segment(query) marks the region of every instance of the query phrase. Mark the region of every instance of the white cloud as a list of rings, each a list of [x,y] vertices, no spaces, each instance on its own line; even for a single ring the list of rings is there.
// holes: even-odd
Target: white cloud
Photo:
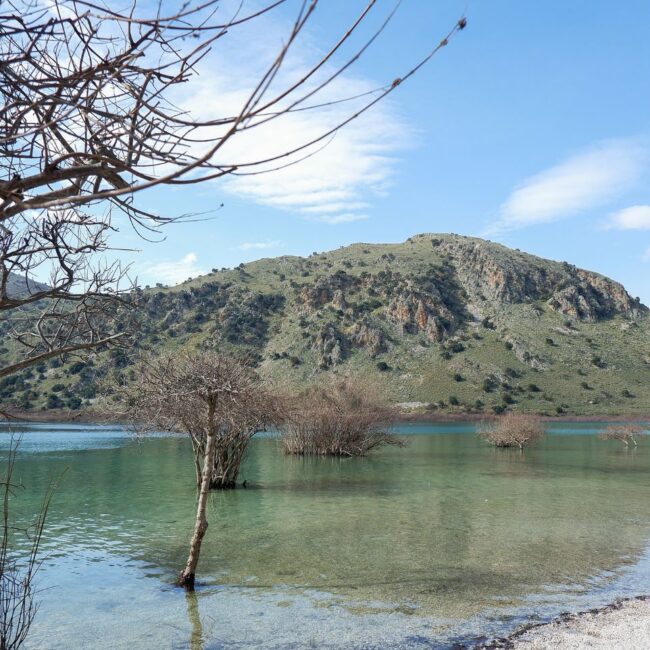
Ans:
[[[588,151],[571,157],[561,163],[526,180],[516,188],[502,205],[496,222],[487,229],[491,234],[542,223],[557,221],[605,204],[628,189],[639,179],[648,157],[647,152],[639,143],[629,140],[618,140],[602,143]]]
[[[605,227],[608,228],[624,230],[650,230],[650,205],[635,205],[621,210],[612,215]]]
[[[305,214],[319,214],[334,213],[342,211],[364,210],[370,207],[369,203],[360,201],[361,202],[324,203],[319,205],[306,207],[301,208],[301,212]]]
[[[179,260],[173,261],[163,261],[147,265],[142,268],[142,273],[151,283],[160,283],[173,285],[178,284],[186,280],[190,277],[195,277],[206,272],[197,265],[198,259],[196,253],[190,252]]]
[[[368,219],[368,215],[355,213],[342,213],[338,214],[324,215],[313,218],[314,221],[319,221],[331,225],[335,225]]]
[[[284,245],[284,243],[280,241],[268,241],[264,242],[245,242],[236,247],[240,250],[262,250],[276,248],[280,247]]]
[[[352,219],[347,216],[367,208],[372,197],[382,196],[391,182],[397,161],[396,154],[412,144],[411,130],[398,115],[390,102],[385,100],[360,117],[347,125],[333,137],[293,156],[268,164],[266,168],[293,162],[298,163],[282,169],[259,175],[228,176],[216,183],[220,190],[257,203],[306,215],[324,214],[326,223],[343,223]],[[178,100],[197,119],[212,119],[216,116],[236,115],[262,73],[262,65],[270,63],[275,57],[280,43],[278,35],[286,33],[288,25],[266,24],[264,20],[255,20],[248,28],[233,33],[227,50],[220,51],[217,41],[213,59],[204,63],[196,80],[187,84]],[[238,172],[254,171],[244,164],[273,157],[317,138],[354,113],[368,98],[284,115],[262,126],[238,133],[220,150],[217,164],[239,164]],[[312,45],[317,39],[307,38],[292,51],[274,84],[271,95],[295,83],[323,54]],[[376,88],[380,83],[345,73],[307,101],[306,105],[321,104],[357,95]],[[333,68],[325,65],[310,82],[313,89],[332,73]],[[241,57],[238,52],[250,51],[250,43],[254,43],[255,56]],[[246,39],[246,47],[237,48],[238,39]]]

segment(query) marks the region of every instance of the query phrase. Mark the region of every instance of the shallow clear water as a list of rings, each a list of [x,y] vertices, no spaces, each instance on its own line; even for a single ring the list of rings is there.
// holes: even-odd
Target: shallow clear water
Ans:
[[[477,440],[471,424],[400,426],[409,443],[404,449],[387,448],[365,459],[312,459],[285,457],[274,437],[255,439],[241,473],[249,488],[212,495],[208,531],[200,559],[200,586],[194,598],[170,586],[184,561],[194,516],[194,476],[189,446],[183,437],[165,436],[136,440],[121,429],[80,425],[32,425],[19,427],[24,434],[15,474],[27,487],[14,503],[17,515],[27,521],[52,479],[60,480],[46,527],[43,569],[39,577],[41,607],[29,641],[32,648],[159,648],[284,647],[447,647],[453,643],[506,632],[526,620],[608,602],[619,596],[646,592],[650,571],[650,445],[628,452],[621,446],[596,439],[598,425],[555,425],[543,443],[524,452],[490,449]],[[0,431],[0,456],[10,440],[6,427]]]

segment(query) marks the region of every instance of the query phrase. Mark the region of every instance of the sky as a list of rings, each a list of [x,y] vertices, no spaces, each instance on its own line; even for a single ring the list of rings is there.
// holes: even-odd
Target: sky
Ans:
[[[126,253],[141,284],[174,284],[215,268],[228,267],[263,257],[310,254],[357,242],[399,242],[421,232],[450,232],[488,238],[514,248],[602,273],[623,283],[631,294],[650,304],[650,12],[648,0],[586,0],[531,2],[508,0],[403,0],[391,24],[367,52],[323,97],[330,100],[379,87],[399,77],[434,46],[464,13],[468,26],[407,82],[306,160],[280,172],[149,191],[139,198],[140,205],[168,216],[212,211],[209,218],[171,225],[153,242],[142,241],[127,227],[120,228],[115,244],[135,251]],[[195,81],[183,89],[182,103],[200,116],[218,116],[233,110],[286,37],[297,2],[251,25],[206,58]],[[251,160],[324,131],[349,108],[345,104],[329,110],[302,112],[236,141],[225,153],[232,159]],[[329,47],[364,2],[322,2],[277,83],[290,83],[318,54]],[[367,36],[394,4],[380,1],[365,30]]]

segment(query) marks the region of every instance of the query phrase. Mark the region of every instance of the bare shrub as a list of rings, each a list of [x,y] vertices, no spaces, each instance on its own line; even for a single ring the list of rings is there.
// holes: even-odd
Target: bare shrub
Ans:
[[[404,446],[404,442],[385,430],[395,416],[394,410],[388,407],[377,389],[349,378],[331,382],[326,385],[312,385],[294,398],[282,428],[282,442],[286,454],[345,456],[362,456],[382,445]]]
[[[38,605],[34,599],[34,578],[39,566],[38,555],[47,513],[54,488],[48,491],[40,511],[35,520],[28,529],[22,530],[13,524],[10,509],[10,502],[14,492],[19,486],[13,482],[13,472],[19,440],[12,438],[7,456],[5,473],[0,486],[2,502],[2,537],[0,541],[0,649],[5,650],[16,650],[23,645],[38,609]],[[19,559],[15,552],[16,535],[25,534],[31,542],[26,556]]]
[[[612,425],[599,434],[599,438],[603,440],[614,440],[622,442],[627,448],[631,443],[634,447],[638,446],[638,439],[642,436],[647,435],[647,430],[639,425],[633,424],[626,424],[624,425]]]
[[[529,414],[509,412],[504,415],[490,421],[482,422],[479,426],[479,436],[485,441],[498,447],[516,447],[522,450],[527,445],[539,441],[544,435],[544,429],[539,417]]]

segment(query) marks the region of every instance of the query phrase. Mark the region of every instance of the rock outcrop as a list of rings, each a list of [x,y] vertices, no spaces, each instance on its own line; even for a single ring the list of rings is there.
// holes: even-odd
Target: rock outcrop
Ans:
[[[327,369],[342,362],[347,357],[348,344],[347,339],[333,324],[329,323],[324,325],[318,330],[313,339],[312,349],[315,353],[320,369]]]

